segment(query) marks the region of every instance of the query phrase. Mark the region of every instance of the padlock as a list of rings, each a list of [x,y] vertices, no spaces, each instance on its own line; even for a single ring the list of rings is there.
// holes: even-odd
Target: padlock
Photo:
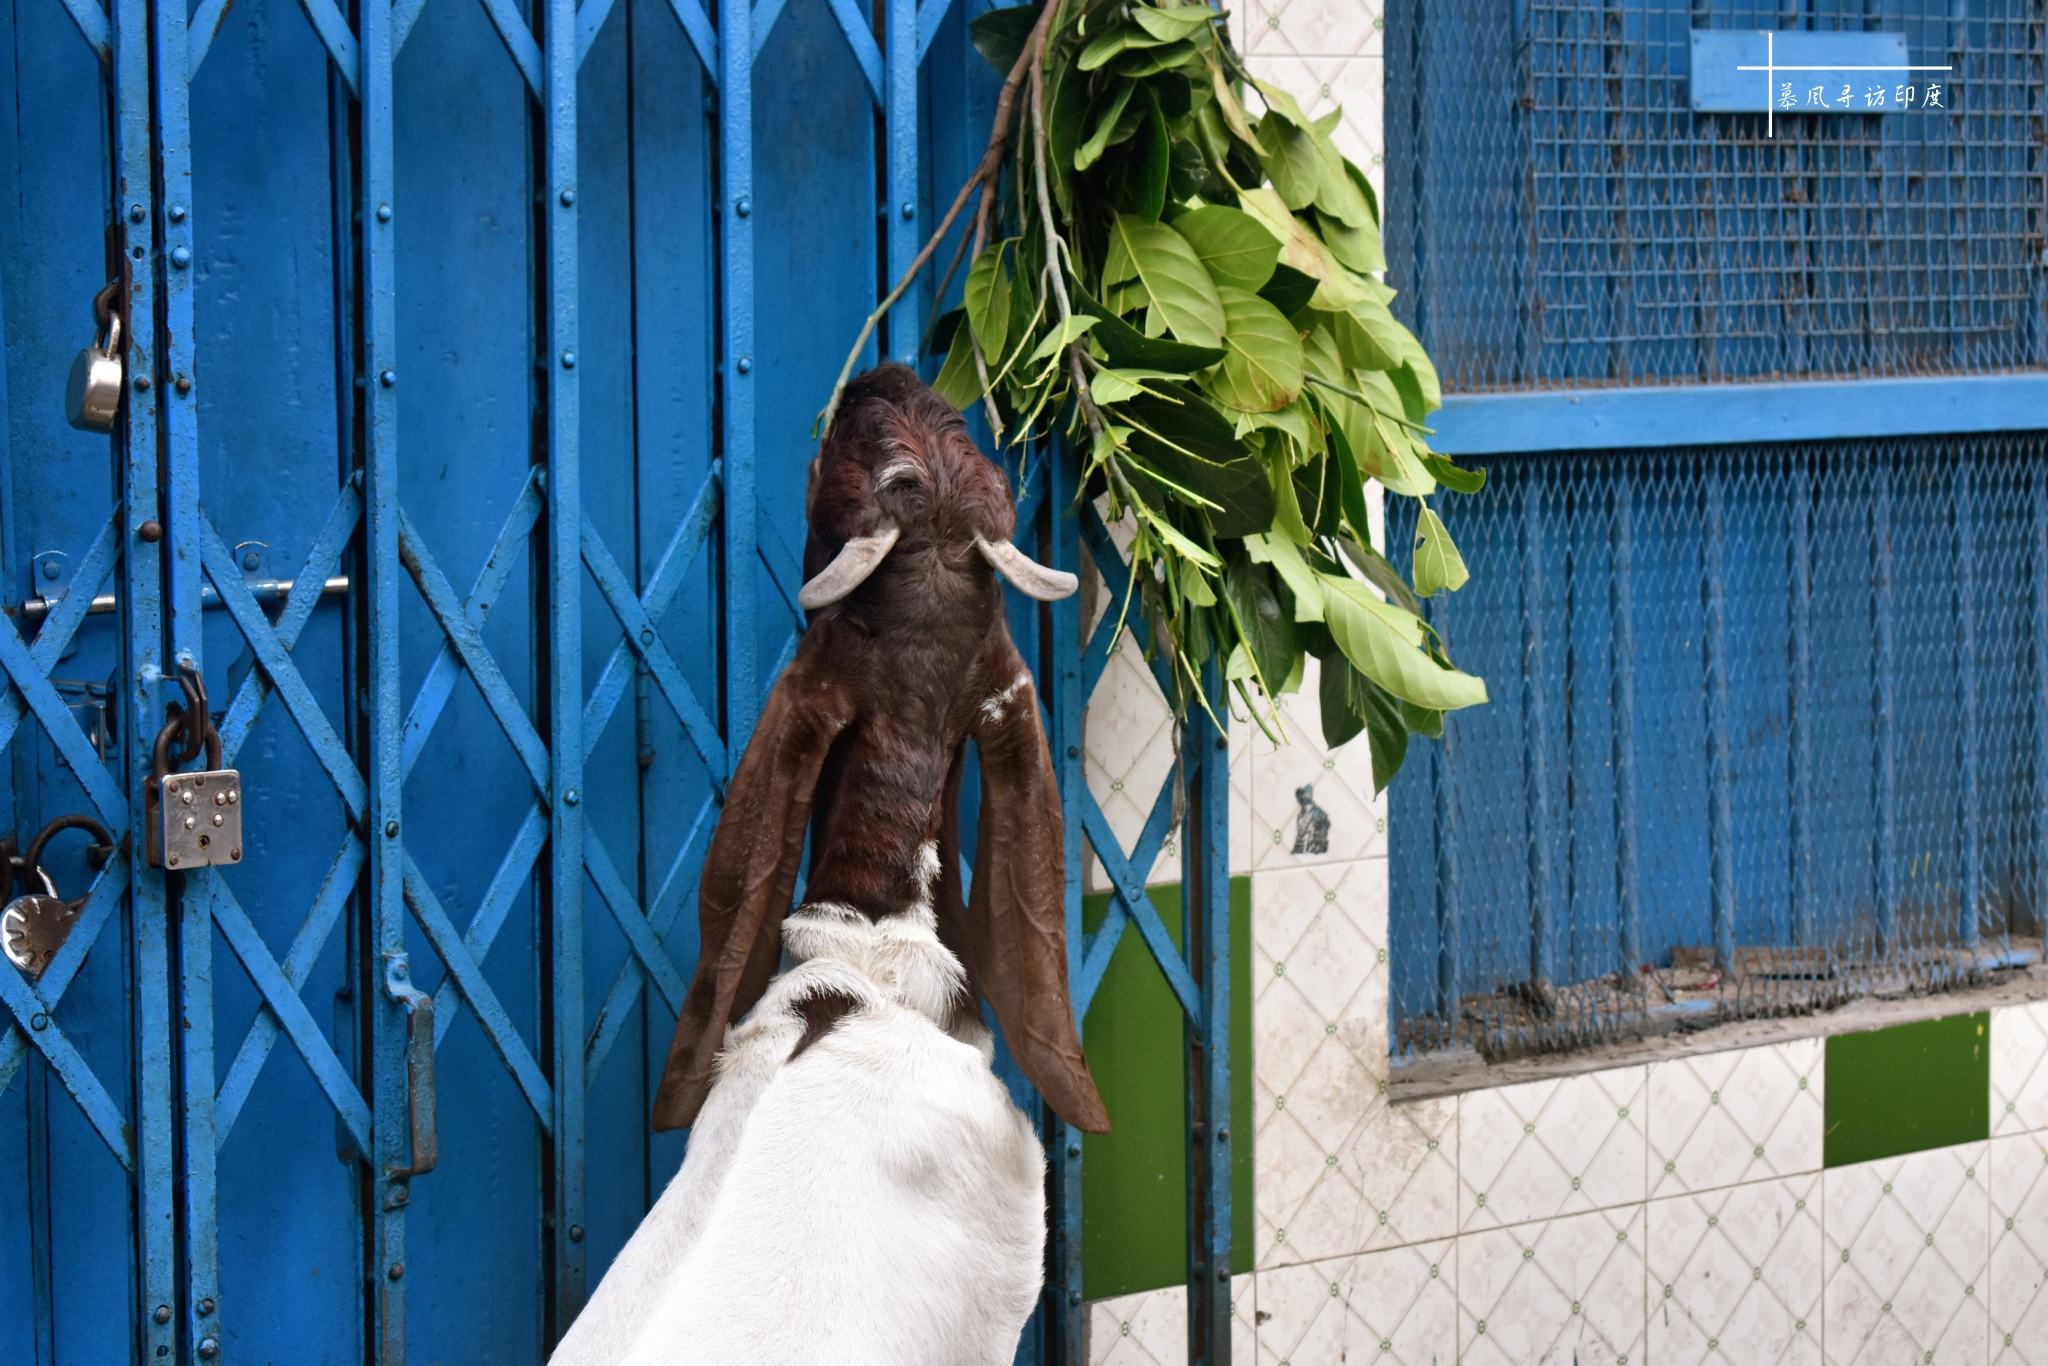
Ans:
[[[68,423],[76,429],[98,433],[107,433],[113,430],[123,390],[123,366],[121,358],[121,323],[119,315],[109,307],[100,319],[106,338],[105,346],[94,343],[80,352],[71,369],[65,396],[65,412]]]
[[[147,859],[151,865],[171,870],[240,863],[242,856],[242,784],[237,770],[221,767],[221,741],[211,719],[203,681],[195,670],[181,663],[177,676],[188,704],[167,706],[167,720],[154,745],[152,777],[145,790]],[[174,770],[204,751],[210,767],[203,772],[183,773]]]
[[[53,835],[67,829],[82,829],[93,835],[94,842],[87,854],[90,865],[103,868],[114,849],[106,828],[87,816],[69,815],[53,820],[38,833],[21,860],[10,860],[11,880],[40,882],[43,892],[15,897],[0,911],[0,952],[33,982],[48,969],[81,915],[86,896],[69,901],[59,896],[52,879],[40,865],[41,854]],[[12,836],[3,843],[11,854]]]

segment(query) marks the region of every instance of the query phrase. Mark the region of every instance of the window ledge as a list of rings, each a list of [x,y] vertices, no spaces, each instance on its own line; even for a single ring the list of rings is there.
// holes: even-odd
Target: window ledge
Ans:
[[[1864,996],[1833,1008],[1777,1018],[1736,1020],[1687,1030],[1681,1017],[1648,1024],[1666,1032],[1555,1053],[1520,1057],[1489,1063],[1472,1049],[1442,1050],[1394,1062],[1388,1096],[1396,1104],[1485,1089],[1807,1038],[1872,1030],[1899,1024],[2048,1000],[2048,965],[2037,963],[1996,973],[1984,984],[1948,992]]]

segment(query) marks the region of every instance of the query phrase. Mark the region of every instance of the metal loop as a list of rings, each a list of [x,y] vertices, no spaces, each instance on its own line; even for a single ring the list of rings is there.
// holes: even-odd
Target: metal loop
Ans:
[[[53,882],[41,866],[41,857],[50,840],[57,834],[73,829],[86,831],[94,838],[87,855],[89,864],[96,869],[104,867],[113,853],[114,843],[106,827],[91,817],[81,814],[69,814],[52,819],[34,837],[20,860],[21,864],[38,876],[51,888],[50,895],[56,895]],[[85,898],[81,897],[66,904],[82,905]]]

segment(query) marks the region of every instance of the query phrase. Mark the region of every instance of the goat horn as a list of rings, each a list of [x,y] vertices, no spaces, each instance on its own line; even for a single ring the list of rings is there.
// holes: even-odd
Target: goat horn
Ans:
[[[1017,589],[1033,599],[1050,602],[1066,598],[1077,591],[1078,581],[1074,574],[1042,566],[1021,552],[1008,540],[993,544],[977,534],[974,544],[979,552],[998,573]]]
[[[799,605],[807,611],[814,611],[838,601],[853,591],[873,573],[897,541],[901,530],[894,523],[887,523],[877,535],[850,538],[830,563],[802,587],[798,597]]]

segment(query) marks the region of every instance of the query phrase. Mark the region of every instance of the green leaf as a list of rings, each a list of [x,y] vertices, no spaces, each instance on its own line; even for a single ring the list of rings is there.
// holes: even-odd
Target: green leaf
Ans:
[[[1223,579],[1223,589],[1264,685],[1276,691],[1291,671],[1300,652],[1293,623],[1283,608],[1271,568],[1242,553],[1229,559]]]
[[[1135,128],[1140,112],[1132,110],[1133,118],[1127,126],[1122,122],[1134,93],[1139,87],[1129,82],[1119,85],[1109,105],[1105,107],[1089,137],[1074,153],[1073,164],[1077,171],[1085,171],[1101,157],[1112,142],[1128,137]]]
[[[1269,450],[1265,460],[1275,508],[1272,524],[1275,529],[1298,545],[1305,546],[1311,544],[1313,536],[1305,521],[1297,498],[1290,464],[1284,455],[1275,455]]]
[[[1425,416],[1442,408],[1442,397],[1440,380],[1432,362],[1412,334],[1407,334],[1409,349],[1407,353],[1407,367],[1412,373],[1412,378],[1419,392]]]
[[[1361,709],[1353,703],[1351,681],[1357,674],[1339,652],[1320,659],[1319,694],[1323,746],[1327,749],[1335,749],[1347,743],[1367,726]]]
[[[1318,210],[1352,228],[1377,228],[1377,219],[1372,207],[1346,172],[1346,161],[1335,149],[1325,132],[1319,130],[1314,136],[1314,146],[1321,164],[1321,176],[1314,202]]]
[[[1271,565],[1287,585],[1295,603],[1294,620],[1298,622],[1322,622],[1325,614],[1324,596],[1319,578],[1303,557],[1297,545],[1282,534],[1264,533],[1243,538],[1247,553],[1256,562]]]
[[[1085,46],[1075,64],[1080,72],[1093,72],[1127,50],[1139,50],[1159,47],[1175,41],[1156,37],[1133,25],[1118,24],[1102,32]]]
[[[1144,128],[1145,146],[1141,159],[1134,164],[1130,183],[1130,206],[1138,217],[1149,224],[1157,224],[1166,202],[1171,139],[1155,98],[1148,88],[1144,93],[1142,123]]]
[[[1095,318],[1079,314],[1070,316],[1045,335],[1027,359],[1026,364],[1034,363],[1048,358],[1084,334],[1098,322]]]
[[[963,288],[963,303],[975,337],[980,342],[985,358],[998,364],[1006,352],[1011,314],[1011,283],[1002,261],[1007,242],[998,242],[986,248],[971,267]]]
[[[1324,243],[1296,218],[1273,188],[1259,188],[1241,191],[1239,204],[1282,244],[1280,262],[1315,278],[1320,282],[1313,302],[1316,307],[1336,312],[1372,298],[1368,285],[1339,264]]]
[[[1155,370],[1128,368],[1111,368],[1097,371],[1091,381],[1091,394],[1098,405],[1121,403],[1141,393],[1148,392],[1144,381],[1151,380],[1183,381],[1187,376],[1181,374]]]
[[[1151,304],[1177,339],[1197,345],[1214,346],[1222,344],[1224,310],[1215,285],[1191,246],[1169,224],[1147,223],[1130,214],[1119,214],[1111,227],[1103,272],[1105,287],[1136,277],[1142,285]]]
[[[1198,563],[1191,558],[1183,562],[1180,578],[1181,595],[1196,606],[1211,607],[1216,605],[1217,599]]]
[[[1424,627],[1419,618],[1379,600],[1367,587],[1351,580],[1324,574],[1328,625],[1338,646],[1360,672],[1396,697],[1433,710],[1454,710],[1488,701],[1484,681],[1440,665],[1423,652]]]
[[[1317,124],[1305,115],[1292,95],[1285,90],[1254,78],[1249,82],[1265,102],[1270,110],[1281,115],[1285,119],[1303,131],[1313,131]]]
[[[1338,358],[1346,369],[1380,371],[1392,370],[1402,363],[1397,351],[1389,350],[1379,339],[1356,315],[1355,311],[1325,312],[1317,310],[1317,319],[1329,332]]]
[[[1208,168],[1202,149],[1196,142],[1185,139],[1175,139],[1171,145],[1168,193],[1173,202],[1184,202],[1199,193],[1208,175]],[[1162,112],[1169,118],[1173,117],[1162,101]]]
[[[1379,230],[1376,225],[1352,226],[1332,216],[1318,222],[1319,233],[1331,253],[1341,264],[1354,271],[1364,273],[1385,270],[1386,266]]]
[[[1040,7],[1033,5],[1020,5],[988,10],[969,23],[969,37],[975,48],[998,73],[1006,76],[1020,56],[1038,17]]]
[[[1479,492],[1486,483],[1487,471],[1483,469],[1467,470],[1460,467],[1444,456],[1432,454],[1425,454],[1420,457],[1422,463],[1443,486],[1461,494],[1473,494]]]
[[[1258,291],[1259,295],[1271,303],[1285,316],[1291,319],[1307,306],[1317,291],[1320,282],[1291,266],[1278,265],[1264,287]]]
[[[1197,208],[1174,219],[1171,226],[1186,239],[1218,286],[1227,286],[1256,291],[1272,277],[1281,244],[1255,219],[1239,209],[1214,205]]]
[[[1365,718],[1375,796],[1384,791],[1403,765],[1407,752],[1410,727],[1406,725],[1407,704],[1400,703],[1371,680],[1349,669],[1351,696]]]
[[[933,385],[934,390],[957,408],[965,411],[981,396],[982,388],[975,364],[969,328],[955,328],[946,359]]]
[[[1415,590],[1422,597],[1435,596],[1439,591],[1455,592],[1469,580],[1469,573],[1460,553],[1438,514],[1431,508],[1424,506],[1419,509],[1413,558]]]
[[[1258,133],[1263,163],[1275,191],[1290,210],[1304,209],[1314,202],[1322,191],[1323,163],[1312,134],[1292,123],[1270,113],[1259,122]]]
[[[1134,49],[1123,54],[1116,60],[1114,74],[1127,79],[1141,79],[1189,65],[1198,57],[1198,48],[1194,42],[1178,42],[1139,51],[1137,43],[1130,46]]]
[[[1090,334],[1093,343],[1101,347],[1104,357],[1113,367],[1151,369],[1187,375],[1217,364],[1227,353],[1222,346],[1200,346],[1164,339],[1147,337],[1082,290],[1077,292],[1076,304],[1080,311],[1098,319],[1098,325]],[[1020,296],[1029,292],[1018,290]]]
[[[1337,542],[1346,561],[1397,604],[1418,617],[1422,609],[1419,601],[1395,567],[1367,543],[1346,538]]]
[[[1344,519],[1362,542],[1370,542],[1370,524],[1361,473],[1342,422],[1325,423],[1331,461],[1336,463],[1340,502]]]
[[[1141,3],[1132,7],[1129,17],[1149,34],[1164,41],[1176,41],[1207,28],[1222,17],[1216,10],[1201,4],[1186,4],[1155,8]]]
[[[1403,723],[1410,733],[1419,734],[1432,738],[1441,739],[1443,732],[1443,712],[1419,707],[1403,701],[1399,707]]]
[[[935,318],[920,347],[920,353],[925,356],[939,355],[948,351],[955,333],[965,316],[964,309],[958,308],[947,311]]]
[[[1156,466],[1164,475],[1215,504],[1219,510],[1208,513],[1212,532],[1219,537],[1241,537],[1266,531],[1273,524],[1274,504],[1265,470],[1235,437],[1229,424],[1195,389],[1160,381],[1151,386],[1159,392],[1137,395],[1118,406],[1119,419],[1133,427],[1130,443],[1133,453]]]
[[[1219,375],[1210,377],[1210,388],[1226,406],[1249,412],[1275,412],[1291,403],[1299,393],[1303,382],[1303,355],[1299,336],[1278,309],[1259,296],[1234,287],[1219,288],[1225,322],[1223,341],[1228,350]]]

